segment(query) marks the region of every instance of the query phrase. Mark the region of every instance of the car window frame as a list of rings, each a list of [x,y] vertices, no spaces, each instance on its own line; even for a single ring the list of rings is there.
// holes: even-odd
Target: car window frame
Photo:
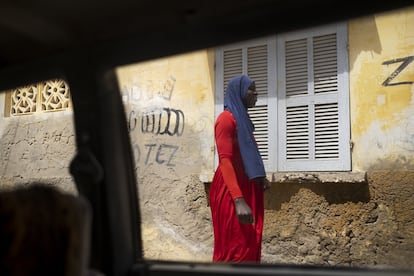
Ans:
[[[93,222],[90,261],[90,266],[108,275],[178,275],[304,275],[354,275],[355,272],[366,275],[382,274],[409,275],[408,271],[346,268],[330,268],[315,266],[291,266],[248,264],[233,265],[229,264],[199,264],[188,262],[154,262],[143,259],[137,185],[130,140],[121,97],[115,72],[115,67],[123,65],[226,43],[244,40],[303,26],[308,23],[314,25],[340,19],[345,16],[353,16],[371,13],[372,9],[364,6],[357,12],[357,7],[341,14],[337,12],[324,19],[313,21],[306,17],[295,24],[292,20],[278,27],[280,20],[276,20],[257,33],[251,28],[246,32],[239,30],[234,31],[229,28],[223,29],[224,33],[233,37],[220,36],[210,39],[217,31],[213,28],[207,28],[204,35],[188,36],[198,26],[171,31],[168,36],[149,39],[141,36],[93,47],[87,46],[60,54],[42,58],[24,63],[2,68],[0,72],[0,91],[26,84],[53,78],[60,78],[66,80],[71,88],[73,104],[77,153],[70,166],[78,189],[91,203],[93,210]],[[259,23],[263,23],[276,14],[268,13],[266,18],[261,18]],[[387,5],[383,2],[383,9],[395,8],[397,3]],[[166,42],[176,39],[176,43],[171,43],[165,48]]]

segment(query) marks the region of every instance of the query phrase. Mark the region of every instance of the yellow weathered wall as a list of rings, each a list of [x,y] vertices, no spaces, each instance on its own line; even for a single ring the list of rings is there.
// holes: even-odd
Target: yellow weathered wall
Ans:
[[[211,259],[212,235],[209,211],[203,183],[199,181],[198,174],[212,174],[214,162],[214,142],[213,135],[214,113],[214,50],[203,50],[195,52],[160,59],[119,68],[117,72],[127,116],[136,165],[140,201],[141,225],[143,236],[144,256],[149,259],[192,260],[205,261]],[[158,132],[158,124],[162,129]],[[164,133],[167,129],[170,133]]]
[[[408,60],[414,58],[414,7],[389,13],[352,20],[349,24],[349,42],[351,121],[351,134],[354,145],[352,157],[352,170],[389,169],[414,169],[414,84],[383,85],[384,81],[394,73],[402,64],[398,59]],[[414,60],[410,61],[389,83],[414,82]],[[383,63],[389,61],[388,65]]]
[[[161,172],[167,167],[174,170],[177,176],[183,176],[212,170],[214,140],[212,136],[212,126],[214,119],[214,100],[213,89],[214,85],[213,58],[213,50],[204,50],[131,65],[118,69],[118,77],[123,96],[124,103],[126,107],[131,136],[138,168],[143,169],[151,165],[157,164]],[[152,120],[152,115],[155,115],[155,131],[151,121],[142,129],[142,114]],[[170,134],[162,134],[168,124],[168,115],[164,109],[169,109],[179,112],[177,117],[177,113],[171,112],[169,123]],[[169,150],[161,151],[158,160],[156,154],[160,145],[166,145],[174,147]],[[158,115],[163,109],[160,134],[158,132]],[[153,148],[144,145],[149,143],[156,144]],[[172,134],[175,128],[177,133]],[[176,149],[175,154],[171,152]]]

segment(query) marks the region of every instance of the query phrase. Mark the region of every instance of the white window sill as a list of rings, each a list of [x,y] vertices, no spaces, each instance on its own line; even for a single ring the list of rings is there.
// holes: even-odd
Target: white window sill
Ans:
[[[273,183],[366,183],[366,172],[278,172],[274,173],[268,173],[267,178]],[[209,174],[199,174],[199,180],[204,183],[211,183],[214,175],[214,173]]]

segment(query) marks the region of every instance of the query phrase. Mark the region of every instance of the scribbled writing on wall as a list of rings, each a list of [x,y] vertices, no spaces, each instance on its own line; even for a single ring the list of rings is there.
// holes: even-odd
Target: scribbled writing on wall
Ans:
[[[143,86],[139,84],[134,85],[131,89],[125,87],[124,92],[124,102],[130,104],[130,111],[128,115],[128,127],[130,134],[140,132],[145,135],[161,136],[170,137],[174,136],[178,137],[183,135],[185,126],[185,116],[182,110],[166,107],[166,104],[171,100],[176,80],[172,75],[164,82],[159,81],[160,85],[156,87],[152,85],[146,87],[148,89],[142,89]],[[133,144],[134,155],[137,163],[141,162],[146,165],[156,164],[171,167],[175,167],[174,160],[180,147],[176,145],[166,142],[163,137],[161,142],[155,143],[153,142],[141,144]],[[149,84],[155,81],[148,80]]]
[[[176,80],[173,76],[170,76],[165,83],[164,83],[162,96],[166,99],[169,100],[171,100],[172,92],[173,92]]]
[[[149,113],[145,112],[141,113],[141,132],[145,134],[149,134],[149,133],[157,135],[181,136],[184,132],[185,120],[185,116],[183,111],[175,109],[167,108],[163,108],[160,113],[151,112]],[[137,126],[138,120],[136,116],[136,112],[132,110],[129,115],[128,122],[128,126],[130,132],[135,130]]]
[[[389,86],[402,85],[413,84],[414,82],[412,80],[396,82],[392,82],[392,80],[396,77],[414,60],[414,56],[409,56],[407,57],[394,59],[383,62],[382,65],[388,65],[396,63],[401,63],[393,72],[382,84],[384,86]]]
[[[145,148],[144,157],[145,159],[143,164],[148,165],[154,160],[158,164],[162,164],[172,168],[176,165],[172,162],[180,146],[165,144],[156,145],[158,144],[145,144],[144,147]],[[138,145],[134,144],[133,149],[137,164],[141,158],[141,151]]]
[[[152,133],[158,135],[163,135],[167,134],[167,135],[171,136],[175,135],[180,136],[184,133],[184,122],[185,118],[184,113],[180,110],[173,109],[167,108],[163,108],[162,112],[158,114],[144,114],[141,118],[141,129],[142,133]]]
[[[170,76],[164,81],[154,81],[150,80],[142,81],[142,83],[138,83],[134,82],[134,84],[129,87],[124,84],[121,90],[122,96],[124,103],[131,103],[139,101],[147,101],[155,97],[159,97],[167,101],[171,100],[175,86],[176,80],[174,76]]]
[[[141,112],[140,120],[136,117],[137,112],[133,110],[129,113],[128,122],[129,133],[141,129],[141,133],[146,134],[176,136],[181,136],[184,131],[185,116],[183,111],[169,108],[163,108],[161,113],[151,113]],[[164,143],[159,145],[155,144],[145,144],[145,165],[150,164],[153,159],[158,164],[163,164],[167,166],[174,166],[172,161],[179,148],[179,146]],[[134,143],[134,153],[137,163],[141,160],[141,154],[140,147]],[[136,128],[140,121],[142,127]]]

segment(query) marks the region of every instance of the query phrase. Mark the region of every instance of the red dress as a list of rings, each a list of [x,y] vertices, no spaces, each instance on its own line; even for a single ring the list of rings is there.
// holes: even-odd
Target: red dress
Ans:
[[[250,181],[247,176],[244,170],[237,139],[236,121],[230,111],[223,111],[217,119],[215,126],[215,136],[219,159],[230,158],[237,180],[231,179],[224,179],[222,170],[221,161],[214,175],[209,194],[214,233],[214,245],[213,262],[260,262],[261,258],[261,247],[264,216],[264,190],[254,181]],[[238,221],[233,199],[242,195],[246,202],[252,210],[254,220],[254,224],[243,224]]]

